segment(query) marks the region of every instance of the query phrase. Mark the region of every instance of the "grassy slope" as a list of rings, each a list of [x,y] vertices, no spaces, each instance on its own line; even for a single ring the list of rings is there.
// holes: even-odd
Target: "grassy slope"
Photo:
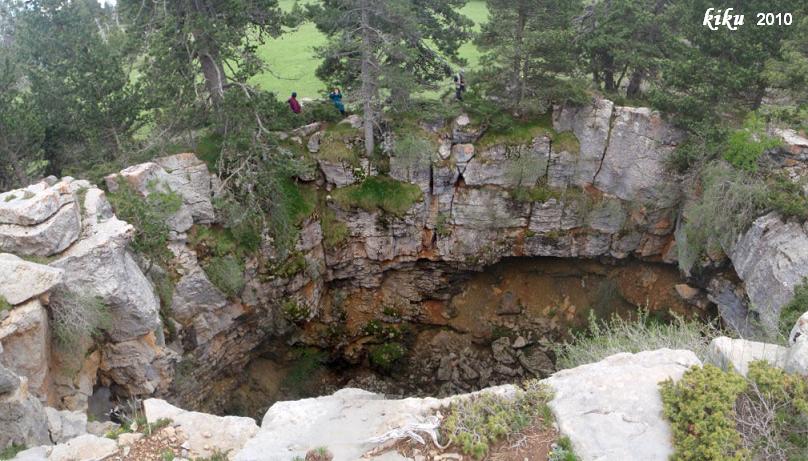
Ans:
[[[297,91],[300,97],[316,99],[325,95],[321,94],[325,85],[314,75],[319,62],[314,55],[314,48],[325,43],[325,38],[312,23],[306,23],[296,30],[287,33],[277,39],[270,39],[258,49],[259,56],[267,63],[268,70],[256,76],[252,82],[264,89],[275,92],[279,98],[285,100],[292,91]],[[471,0],[462,11],[477,24],[487,20],[487,11],[484,0]],[[475,67],[479,60],[479,52],[473,44],[467,43],[461,47],[460,54],[469,61],[469,68]],[[290,11],[296,0],[280,0],[281,7]]]

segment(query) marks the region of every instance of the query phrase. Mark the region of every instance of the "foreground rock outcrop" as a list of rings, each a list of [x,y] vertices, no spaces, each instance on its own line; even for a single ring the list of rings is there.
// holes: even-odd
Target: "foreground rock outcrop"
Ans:
[[[661,349],[633,354],[618,354],[607,358],[602,361],[559,372],[544,381],[554,390],[554,398],[550,403],[561,433],[569,437],[573,444],[576,454],[583,460],[610,460],[665,461],[674,453],[671,445],[672,435],[668,422],[663,417],[663,407],[658,384],[668,379],[678,380],[688,368],[702,364],[691,351]]]

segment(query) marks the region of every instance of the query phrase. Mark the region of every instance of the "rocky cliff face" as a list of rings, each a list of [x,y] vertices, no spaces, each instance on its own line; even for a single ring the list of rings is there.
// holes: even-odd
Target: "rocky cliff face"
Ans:
[[[562,319],[575,317],[574,301],[564,300],[554,321],[537,324],[536,318],[552,314],[521,315],[529,302],[508,290],[498,300],[489,331],[475,331],[451,299],[469,274],[508,258],[569,258],[676,263],[674,230],[682,198],[682,185],[664,166],[683,135],[650,109],[617,106],[600,98],[587,107],[555,107],[550,126],[535,125],[515,138],[490,133],[464,115],[447,122],[422,124],[418,135],[430,141],[433,149],[415,160],[392,150],[388,165],[343,155],[357,142],[353,118],[337,129],[315,125],[299,129],[286,140],[306,147],[319,169],[299,180],[321,195],[323,204],[302,223],[297,244],[288,259],[280,260],[266,238],[260,251],[245,258],[245,287],[236,295],[227,295],[211,281],[203,267],[209,256],[188,235],[202,227],[219,228],[213,202],[219,182],[193,154],[181,154],[130,167],[105,179],[108,191],[116,191],[124,182],[143,198],[156,191],[173,191],[183,203],[169,220],[172,261],[167,275],[173,282],[170,305],[162,307],[154,285],[155,268],[127,250],[135,229],[115,216],[103,190],[83,180],[50,178],[27,188],[0,194],[0,253],[0,294],[12,307],[0,313],[0,364],[26,380],[26,389],[45,404],[71,410],[84,410],[94,390],[102,386],[121,396],[171,395],[188,407],[220,410],[226,406],[225,395],[243,379],[242,372],[267,339],[292,334],[291,342],[338,350],[342,360],[357,364],[380,336],[402,335],[402,328],[372,330],[378,323],[424,325],[436,331],[418,330],[414,354],[423,359],[423,372],[445,384],[441,392],[452,393],[553,372],[548,340],[564,332]],[[802,228],[770,216],[760,218],[729,255],[755,307],[764,299],[775,304],[766,316],[776,315],[808,268],[796,255]],[[337,200],[337,194],[384,170],[389,179],[416,186],[421,195],[399,214]],[[112,317],[100,338],[82,338],[79,349],[67,353],[54,338],[53,318],[90,299],[101,301]],[[704,310],[708,302],[699,291],[681,284],[663,303],[649,307]],[[623,276],[647,289],[655,284],[660,274],[627,269]],[[744,315],[744,294],[735,285],[711,291],[713,299],[733,298]],[[620,293],[634,305],[644,305],[643,296]],[[607,274],[601,267],[584,270],[585,274]],[[344,231],[334,239],[334,223]]]

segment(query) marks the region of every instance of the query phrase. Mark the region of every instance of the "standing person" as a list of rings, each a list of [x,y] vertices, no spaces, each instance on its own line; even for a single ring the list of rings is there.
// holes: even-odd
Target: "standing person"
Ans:
[[[329,97],[333,103],[336,108],[340,111],[341,115],[345,116],[346,112],[345,111],[345,107],[342,101],[342,96],[341,92],[339,88],[334,88],[332,92],[329,95]]]
[[[466,89],[464,77],[464,73],[463,69],[460,69],[457,74],[455,74],[453,78],[456,92],[455,91],[456,98],[459,102],[463,100],[463,93]]]
[[[296,98],[297,98],[297,93],[293,92],[290,99],[287,101],[293,113],[297,114],[301,114],[302,108],[300,104]]]

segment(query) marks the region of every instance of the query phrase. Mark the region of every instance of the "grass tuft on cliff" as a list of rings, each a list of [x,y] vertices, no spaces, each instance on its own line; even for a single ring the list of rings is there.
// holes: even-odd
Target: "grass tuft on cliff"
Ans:
[[[573,334],[571,340],[554,345],[557,358],[557,368],[562,369],[573,368],[584,364],[593,363],[615,354],[623,352],[635,353],[647,350],[653,350],[664,348],[692,350],[701,360],[705,360],[709,352],[709,342],[721,334],[714,325],[684,319],[676,315],[671,323],[664,323],[651,319],[646,311],[640,311],[636,318],[626,319],[616,316],[607,321],[597,320],[592,312],[590,316],[588,330],[582,333]]]
[[[383,176],[370,176],[361,183],[337,189],[332,192],[333,199],[343,209],[360,208],[369,211],[382,211],[401,217],[416,203],[422,199],[422,192],[416,185],[408,184]]]

